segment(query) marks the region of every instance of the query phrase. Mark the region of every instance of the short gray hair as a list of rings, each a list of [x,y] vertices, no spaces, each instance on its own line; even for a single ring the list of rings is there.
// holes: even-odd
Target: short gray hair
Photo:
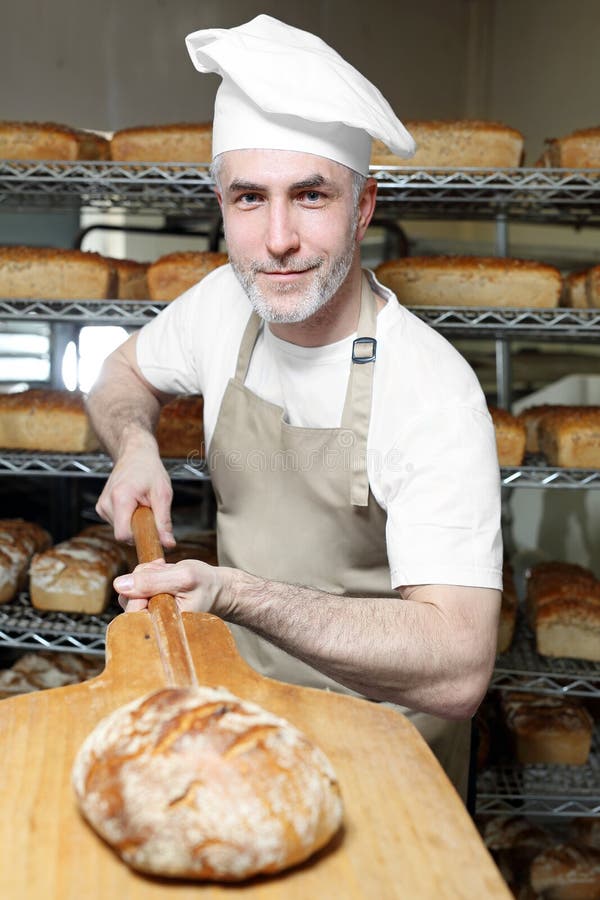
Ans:
[[[354,208],[356,211],[361,196],[367,181],[367,177],[354,170],[350,170],[352,181],[352,191]],[[210,166],[210,175],[215,184],[221,189],[221,183],[220,179],[223,163],[223,154],[221,153],[214,158]]]

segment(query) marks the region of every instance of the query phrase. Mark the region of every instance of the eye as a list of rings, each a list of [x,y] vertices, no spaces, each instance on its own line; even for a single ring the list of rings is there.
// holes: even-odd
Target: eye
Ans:
[[[325,194],[317,190],[303,190],[298,196],[299,201],[306,204],[306,205],[313,206],[321,205],[326,199]]]
[[[254,206],[260,202],[261,198],[259,194],[252,192],[247,192],[238,196],[236,202],[241,205],[246,206]]]

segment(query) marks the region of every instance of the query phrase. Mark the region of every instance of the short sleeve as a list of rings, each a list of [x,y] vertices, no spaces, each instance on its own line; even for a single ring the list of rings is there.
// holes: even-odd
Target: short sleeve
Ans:
[[[496,588],[502,588],[502,552],[500,482],[494,429],[488,412],[466,406],[457,406],[420,415],[410,421],[402,431],[402,440],[396,447],[386,467],[385,487],[387,515],[386,539],[393,587],[416,584],[447,584]]]
[[[153,319],[144,325],[138,334],[136,349],[138,364],[143,375],[156,389],[169,393],[203,393],[202,376],[197,362],[198,354],[194,352],[197,348],[192,345],[191,336],[203,333],[198,327],[194,296],[196,288],[192,288],[168,305]]]

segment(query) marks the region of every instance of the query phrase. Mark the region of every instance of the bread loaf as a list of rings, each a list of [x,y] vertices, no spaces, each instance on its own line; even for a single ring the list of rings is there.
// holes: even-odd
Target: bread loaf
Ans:
[[[47,551],[34,556],[30,568],[30,594],[32,605],[39,609],[92,614],[100,614],[105,610],[113,595],[112,581],[122,569],[123,554],[115,542],[98,536],[78,536],[61,543]]]
[[[588,303],[586,289],[587,270],[568,274],[564,282],[563,303],[564,306],[572,308],[588,308]]]
[[[544,900],[597,900],[600,896],[600,852],[591,848],[580,847],[570,844],[562,843],[544,850],[533,859],[530,870],[530,881],[532,889]]]
[[[4,698],[10,696],[79,683],[100,674],[104,666],[104,660],[85,656],[78,653],[41,651],[37,651],[25,654],[8,669],[0,670],[0,696]]]
[[[553,266],[525,260],[478,257],[410,257],[387,261],[378,266],[375,271],[377,279],[395,293],[400,303],[410,306],[540,308],[557,307],[563,286],[560,272]]]
[[[559,696],[512,692],[503,694],[502,702],[507,726],[514,739],[517,759],[522,764],[555,764],[584,765],[588,760],[592,742],[593,722],[588,711],[576,702]]]
[[[505,563],[503,567],[503,587],[499,623],[497,645],[497,654],[506,653],[511,646],[515,630],[518,605],[518,600],[514,582],[512,568],[509,563]]]
[[[71,128],[67,126],[53,123],[41,123],[2,121],[0,125],[0,158],[22,160],[104,160],[109,158],[109,142],[104,138],[91,132]]]
[[[87,452],[98,449],[98,441],[93,431],[84,406],[83,395],[78,392],[38,389],[34,389],[12,394],[0,394],[0,447],[7,449],[16,449],[55,452]]]
[[[51,545],[51,538],[47,531],[36,524],[27,522],[21,519],[1,519],[0,524],[0,603],[8,602],[13,599],[20,590],[24,588],[30,563],[34,553],[44,550]]]
[[[103,299],[116,296],[116,276],[109,260],[95,253],[53,248],[16,246],[12,247],[0,247],[0,296],[13,299],[67,300],[72,299]]]
[[[490,406],[489,410],[494,425],[498,457],[499,464],[503,467],[510,466],[520,466],[524,459],[526,440],[525,426],[517,418],[501,408]]]
[[[147,271],[150,264],[126,259],[107,258],[115,273],[116,279],[115,298],[122,300],[147,300],[149,296],[147,280]]]
[[[212,156],[212,123],[193,124],[187,123],[159,126],[147,126],[128,128],[116,132],[110,143],[110,151],[112,159],[117,161],[210,163]]]
[[[259,874],[276,872],[301,862],[327,843],[339,828],[342,816],[341,795],[333,769],[324,754],[293,726],[252,703],[243,701],[221,688],[165,689],[121,708],[99,723],[78,752],[73,771],[73,786],[84,817],[132,868],[148,873],[168,877],[237,881]]]
[[[586,129],[577,130],[566,136],[558,139],[547,139],[546,144],[546,149],[536,165],[543,166],[578,169],[579,168],[600,168],[600,127],[594,127]]]
[[[600,468],[600,406],[588,406],[557,409],[545,413],[539,422],[538,429],[539,447],[550,466],[580,468]]]
[[[594,266],[587,271],[585,281],[585,290],[587,306],[591,308],[600,308],[600,266]]]
[[[594,817],[578,817],[571,822],[570,833],[572,838],[575,843],[593,848],[600,851],[600,818]]]
[[[162,407],[157,427],[156,436],[161,456],[167,458],[172,457],[191,458],[199,463],[204,459],[203,408],[203,398],[198,394],[188,396],[179,396],[170,401]]]
[[[452,121],[407,121],[405,125],[416,141],[417,147],[415,155],[407,160],[396,156],[379,140],[373,142],[371,164],[378,166],[407,166],[423,168],[454,167],[515,167],[521,164],[523,152],[523,135],[514,129],[499,123],[474,120]]]
[[[546,414],[556,411],[579,409],[583,407],[577,407],[554,404],[541,404],[525,409],[519,414],[518,419],[525,425],[526,431],[526,452],[539,453],[540,451],[538,434],[541,421]]]
[[[160,258],[149,267],[147,276],[150,299],[157,301],[171,301],[195,285],[214,269],[226,264],[228,260],[227,254],[207,251],[198,252],[190,251],[184,251],[169,254]]]
[[[540,655],[554,657],[562,657],[582,659],[600,663],[600,606],[596,599],[593,603],[586,597],[577,597],[572,595],[551,600],[535,610],[535,629],[537,650]]]

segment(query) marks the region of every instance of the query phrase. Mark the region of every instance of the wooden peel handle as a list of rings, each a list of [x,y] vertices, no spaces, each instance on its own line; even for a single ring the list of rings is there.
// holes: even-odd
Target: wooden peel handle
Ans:
[[[162,593],[151,597],[148,607],[152,621],[168,686],[174,687],[197,686],[197,680],[179,608],[173,596],[167,593]],[[152,510],[148,507],[140,506],[133,513],[131,524],[139,562],[144,563],[159,559],[164,559],[163,549],[160,542]]]

